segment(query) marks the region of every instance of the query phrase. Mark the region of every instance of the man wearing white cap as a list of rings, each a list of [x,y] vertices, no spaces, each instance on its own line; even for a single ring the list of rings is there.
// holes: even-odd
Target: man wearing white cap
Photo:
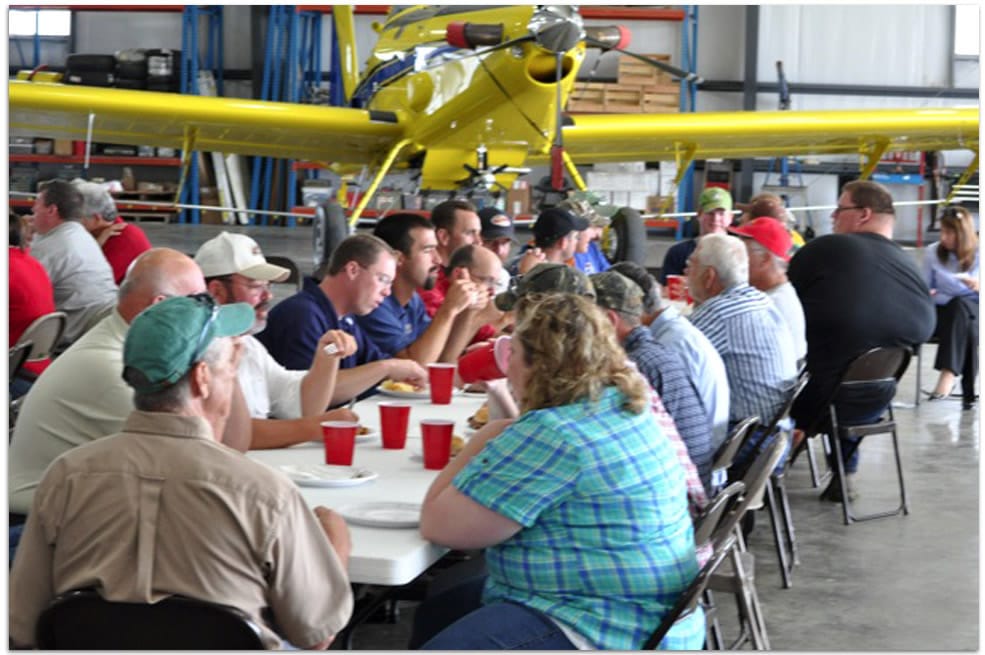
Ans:
[[[278,448],[318,438],[321,432],[320,423],[325,420],[354,420],[356,416],[345,408],[324,412],[332,404],[340,360],[356,352],[356,343],[352,336],[340,330],[328,330],[319,340],[308,371],[291,371],[278,364],[254,335],[265,328],[271,298],[270,283],[284,280],[289,274],[288,269],[268,263],[256,241],[246,235],[223,232],[198,248],[195,258],[206,280],[209,293],[221,305],[239,302],[246,302],[254,309],[255,319],[253,327],[243,341],[244,350],[238,371],[238,379],[251,420],[251,448]]]

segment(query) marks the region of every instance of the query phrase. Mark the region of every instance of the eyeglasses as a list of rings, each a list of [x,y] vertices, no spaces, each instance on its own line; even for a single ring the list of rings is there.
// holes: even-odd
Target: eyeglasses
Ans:
[[[357,262],[357,265],[362,269],[372,274],[381,285],[387,286],[391,286],[393,281],[392,277],[385,274],[372,271],[367,267],[362,265]]]
[[[855,206],[851,206],[845,207],[837,206],[833,211],[831,215],[836,216],[844,211],[853,210],[864,210],[866,207]]]
[[[220,306],[215,301],[210,294],[206,293],[191,294],[187,297],[210,308],[211,312],[210,316],[203,326],[190,360],[189,364],[189,368],[201,357],[207,345],[206,338],[210,328],[216,321],[220,310]]]
[[[271,287],[271,283],[266,281],[253,281],[247,282],[240,278],[236,278],[231,276],[223,279],[223,281],[229,284],[238,283],[248,291],[250,292],[257,293],[269,292]]]

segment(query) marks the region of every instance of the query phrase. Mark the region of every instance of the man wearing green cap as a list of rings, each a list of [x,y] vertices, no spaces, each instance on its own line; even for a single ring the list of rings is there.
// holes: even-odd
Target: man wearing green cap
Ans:
[[[729,192],[719,187],[708,187],[703,190],[698,199],[698,216],[700,232],[699,237],[708,234],[725,234],[732,221],[733,199]],[[683,275],[688,259],[695,250],[697,243],[697,237],[677,243],[666,252],[659,281],[663,285],[667,285],[667,275]]]
[[[10,577],[10,640],[18,646],[33,647],[38,618],[56,595],[98,583],[101,596],[114,602],[153,603],[173,594],[237,607],[261,627],[261,637],[267,648],[281,648],[284,640],[306,648],[324,648],[349,619],[353,599],[345,571],[351,542],[343,520],[326,508],[309,509],[294,484],[281,473],[246,458],[219,442],[230,407],[242,345],[238,338],[254,324],[254,311],[247,303],[216,305],[207,294],[170,298],[148,308],[132,321],[124,347],[124,379],[133,390],[134,407],[121,432],[69,451],[53,462],[38,487]]]

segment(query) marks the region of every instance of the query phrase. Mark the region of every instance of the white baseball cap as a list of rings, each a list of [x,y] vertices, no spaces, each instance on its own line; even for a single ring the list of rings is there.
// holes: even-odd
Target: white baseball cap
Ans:
[[[290,274],[289,269],[267,263],[257,242],[246,235],[226,232],[222,232],[217,236],[204,243],[198,250],[194,259],[201,269],[204,277],[208,278],[233,274],[239,274],[252,279],[276,282],[284,281]]]

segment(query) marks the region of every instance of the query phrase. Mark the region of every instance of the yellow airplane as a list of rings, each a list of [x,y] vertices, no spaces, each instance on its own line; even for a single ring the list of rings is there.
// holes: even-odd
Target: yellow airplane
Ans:
[[[885,152],[972,149],[976,155],[964,178],[977,169],[979,128],[978,108],[941,108],[886,110],[565,115],[561,114],[589,47],[621,50],[628,34],[620,27],[585,27],[576,7],[543,5],[470,7],[420,5],[393,9],[378,28],[379,39],[360,77],[358,67],[352,6],[334,6],[333,14],[343,60],[342,77],[348,107],[331,107],[240,99],[187,96],[15,80],[9,83],[10,133],[152,145],[316,161],[342,171],[368,166],[377,173],[349,219],[354,224],[385,175],[393,170],[417,170],[421,190],[508,186],[527,166],[553,164],[553,179],[558,182],[562,164],[578,188],[586,187],[574,165],[598,162],[675,160],[681,176],[693,160],[797,155],[857,154],[861,159],[860,177],[867,177]]]

